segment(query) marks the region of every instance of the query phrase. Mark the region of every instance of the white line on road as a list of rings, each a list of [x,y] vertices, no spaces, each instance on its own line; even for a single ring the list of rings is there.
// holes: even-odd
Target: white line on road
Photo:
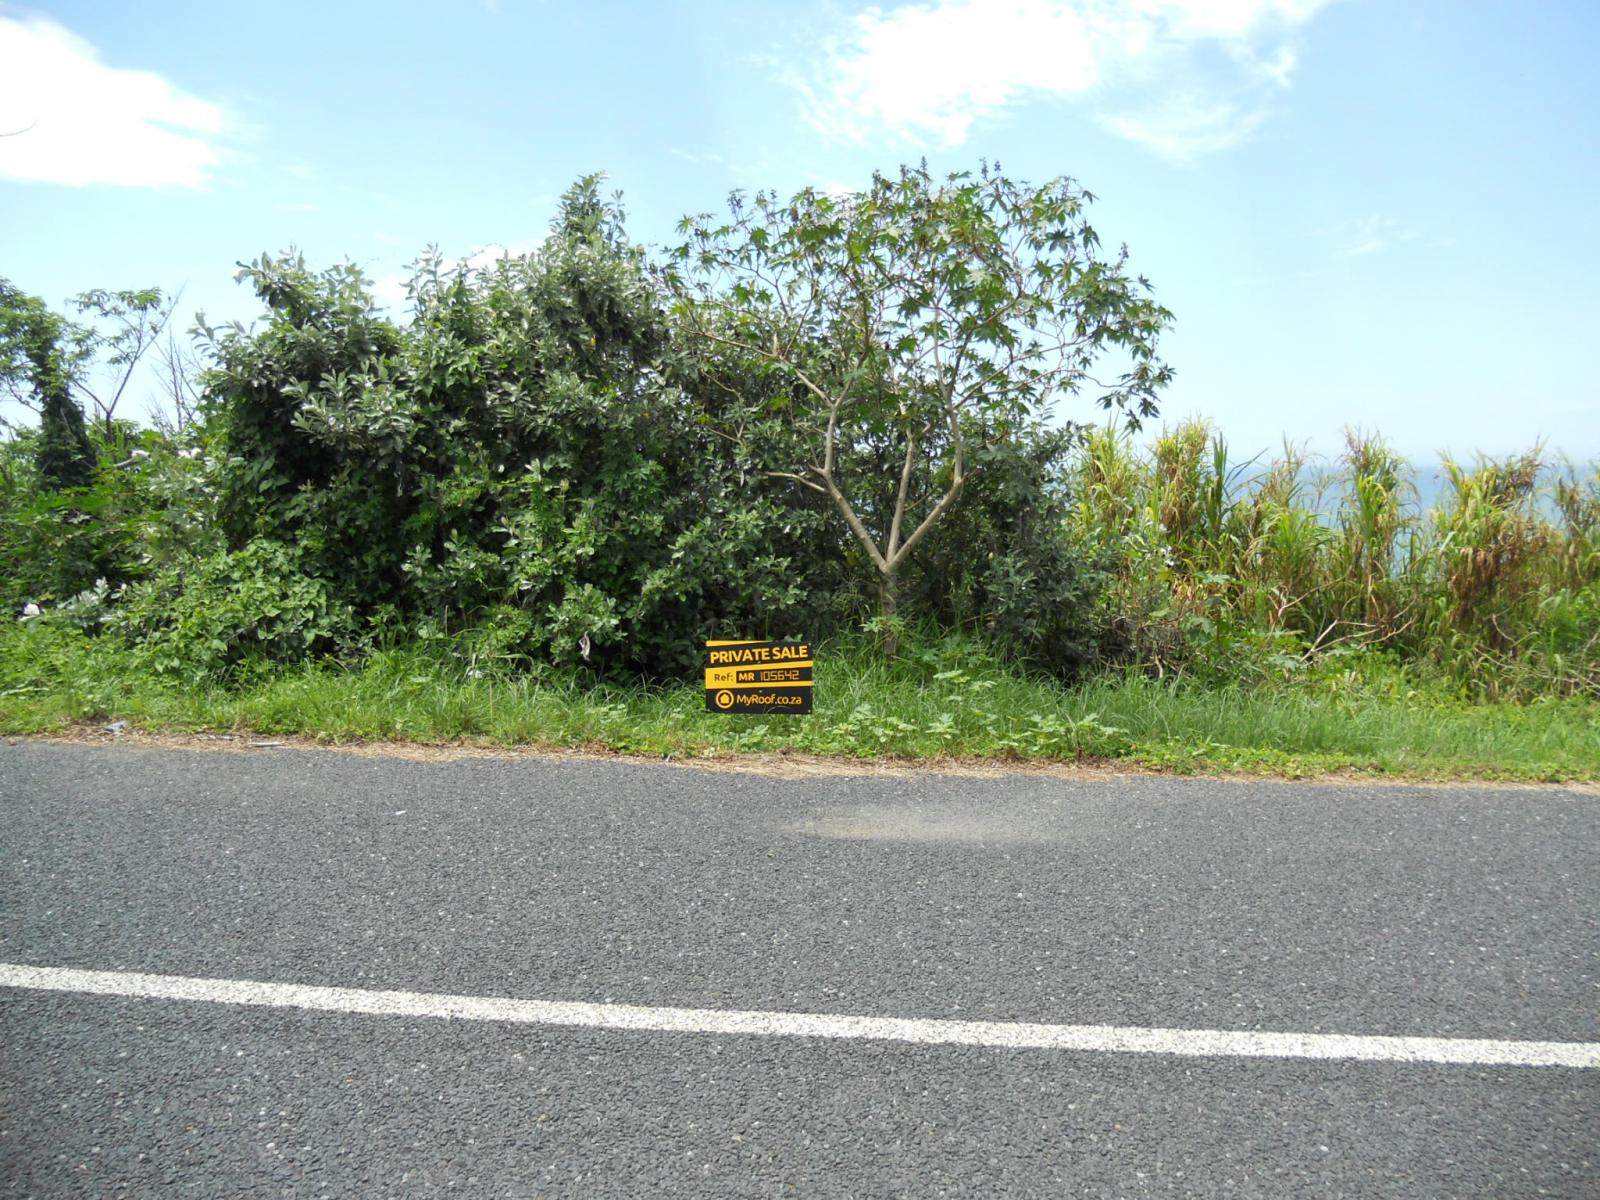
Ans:
[[[1600,1043],[1553,1042],[1174,1029],[895,1018],[776,1012],[708,1010],[387,991],[60,968],[0,963],[0,987],[377,1015],[594,1028],[614,1030],[839,1039],[874,1039],[922,1044],[1178,1055],[1373,1061],[1436,1064],[1600,1068]]]

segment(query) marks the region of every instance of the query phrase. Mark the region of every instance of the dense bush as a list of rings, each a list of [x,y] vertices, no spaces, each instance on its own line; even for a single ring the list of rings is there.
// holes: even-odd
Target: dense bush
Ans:
[[[1073,676],[1094,663],[1098,633],[1094,611],[1108,565],[1098,548],[1079,539],[1067,519],[1070,497],[1064,476],[1080,432],[1074,428],[1024,427],[1016,437],[977,450],[980,468],[959,505],[930,535],[913,567],[903,598],[907,608],[942,628],[970,630],[1010,657],[1062,677]]]
[[[152,431],[137,432],[120,420],[109,431],[97,423],[88,432],[97,462],[90,485],[59,490],[46,487],[37,466],[38,431],[26,430],[0,445],[0,602],[15,613],[26,604],[56,605],[103,581],[112,588],[147,575],[157,564],[181,561],[192,551],[216,545],[214,523],[196,450]]]
[[[408,319],[384,317],[353,266],[311,271],[297,255],[264,256],[240,272],[267,308],[260,328],[213,328],[199,418],[182,431],[140,431],[122,420],[54,421],[0,440],[0,600],[40,644],[78,631],[128,644],[145,667],[183,677],[238,677],[325,655],[351,662],[393,645],[455,655],[468,669],[574,669],[624,678],[692,678],[705,637],[802,635],[815,639],[858,628],[880,609],[882,575],[829,499],[791,470],[818,432],[790,419],[796,382],[771,362],[683,326],[640,248],[627,241],[620,211],[589,178],[573,186],[540,249],[471,270],[426,254],[416,265]],[[897,577],[893,622],[976,637],[985,650],[1063,678],[1096,666],[1249,683],[1407,670],[1471,698],[1600,695],[1600,476],[1553,475],[1537,454],[1449,467],[1446,495],[1424,508],[1407,465],[1378,439],[1354,437],[1331,473],[1320,475],[1292,451],[1267,464],[1239,464],[1209,427],[1190,423],[1140,446],[1126,433],[960,416],[970,424],[929,428],[917,445],[932,466],[913,503],[945,492],[943,437],[963,438],[966,484]],[[904,454],[889,422],[837,430],[837,468],[861,522],[881,534],[903,506]],[[12,287],[0,297],[4,382],[38,402],[77,361],[55,356],[64,327]]]
[[[422,259],[412,287],[416,319],[404,329],[376,316],[359,274],[346,267],[313,274],[296,258],[264,258],[242,272],[270,308],[269,325],[257,334],[234,328],[219,333],[209,421],[219,449],[219,508],[231,547],[265,537],[298,546],[303,566],[361,621],[381,620],[417,630],[470,627],[493,617],[504,652],[648,675],[679,674],[697,660],[699,641],[722,632],[802,633],[833,619],[834,595],[824,589],[834,551],[821,514],[793,503],[787,488],[767,478],[704,421],[693,364],[679,363],[641,252],[623,239],[619,212],[601,201],[591,178],[569,192],[551,236],[537,252],[476,270],[447,270],[435,255]]]
[[[128,636],[139,645],[145,662],[159,673],[217,674],[245,665],[291,662],[350,642],[354,626],[350,609],[337,603],[327,582],[305,571],[300,549],[263,538],[234,551],[223,550],[171,567],[128,589],[127,595],[103,619],[110,628]]]

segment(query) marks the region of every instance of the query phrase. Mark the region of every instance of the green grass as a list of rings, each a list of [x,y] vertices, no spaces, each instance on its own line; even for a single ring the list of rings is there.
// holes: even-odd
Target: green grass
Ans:
[[[332,743],[385,740],[596,749],[674,757],[777,750],[854,758],[975,758],[1044,761],[1103,759],[1180,772],[1243,772],[1300,776],[1339,771],[1421,778],[1600,780],[1600,705],[1579,699],[1474,706],[1417,683],[1395,668],[1345,672],[1268,687],[1174,685],[1136,676],[1106,676],[1069,688],[997,666],[971,643],[949,640],[886,663],[865,641],[822,647],[818,651],[816,712],[810,717],[735,717],[707,714],[698,686],[650,688],[595,684],[567,675],[475,677],[444,648],[385,651],[355,668],[313,664],[227,684],[156,678],[117,642],[35,624],[0,634],[0,732],[25,735],[115,719],[152,731],[235,731],[304,736]]]
[[[1467,467],[1445,458],[1446,488],[1424,505],[1416,470],[1377,436],[1350,432],[1344,453],[1331,462],[1311,463],[1292,449],[1269,461],[1232,458],[1222,436],[1202,421],[1165,429],[1148,447],[1113,426],[1090,432],[1072,465],[1069,526],[1082,546],[1111,551],[1110,585],[1100,604],[1129,638],[1119,658],[1245,679],[1275,647],[1308,657],[1338,647],[1385,651],[1422,672],[1446,675],[1484,699],[1532,700],[1545,695],[1581,695],[1600,702],[1600,463],[1584,471],[1534,450]]]

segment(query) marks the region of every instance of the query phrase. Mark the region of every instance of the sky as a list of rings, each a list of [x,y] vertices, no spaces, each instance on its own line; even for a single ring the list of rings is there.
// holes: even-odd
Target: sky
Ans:
[[[453,258],[537,246],[560,194],[577,176],[599,169],[622,194],[634,240],[664,246],[682,214],[720,209],[732,189],[851,188],[922,157],[939,173],[997,160],[1011,176],[1037,182],[1068,174],[1098,197],[1090,216],[1108,247],[1123,243],[1177,320],[1162,349],[1176,371],[1162,419],[1209,418],[1243,455],[1294,445],[1335,453],[1347,428],[1380,432],[1411,457],[1512,453],[1536,443],[1581,460],[1600,456],[1600,378],[1590,365],[1600,323],[1600,72],[1600,3],[1469,0],[933,0],[910,4],[468,2],[208,4],[0,4],[0,147],[0,274],[56,306],[88,287],[181,287],[184,317],[251,321],[261,309],[233,275],[240,261],[295,246],[315,265],[355,261],[402,316],[405,265],[430,244]],[[1068,401],[1064,416],[1093,419],[1083,401]]]

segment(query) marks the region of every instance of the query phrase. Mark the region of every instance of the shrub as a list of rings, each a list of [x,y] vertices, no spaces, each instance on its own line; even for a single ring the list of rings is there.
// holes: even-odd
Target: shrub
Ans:
[[[139,645],[143,662],[159,673],[219,675],[249,665],[290,662],[351,643],[357,627],[352,611],[336,602],[327,583],[304,572],[301,550],[269,539],[255,539],[236,551],[218,551],[129,587],[125,600],[106,625]]]
[[[1066,518],[1070,498],[1063,467],[1079,433],[1074,429],[1030,427],[1009,441],[986,449],[962,501],[929,536],[906,593],[909,612],[942,628],[964,628],[980,633],[1000,655],[1062,677],[1078,673],[1094,661],[1099,633],[1095,610],[1108,562],[1103,550],[1079,540]]]

